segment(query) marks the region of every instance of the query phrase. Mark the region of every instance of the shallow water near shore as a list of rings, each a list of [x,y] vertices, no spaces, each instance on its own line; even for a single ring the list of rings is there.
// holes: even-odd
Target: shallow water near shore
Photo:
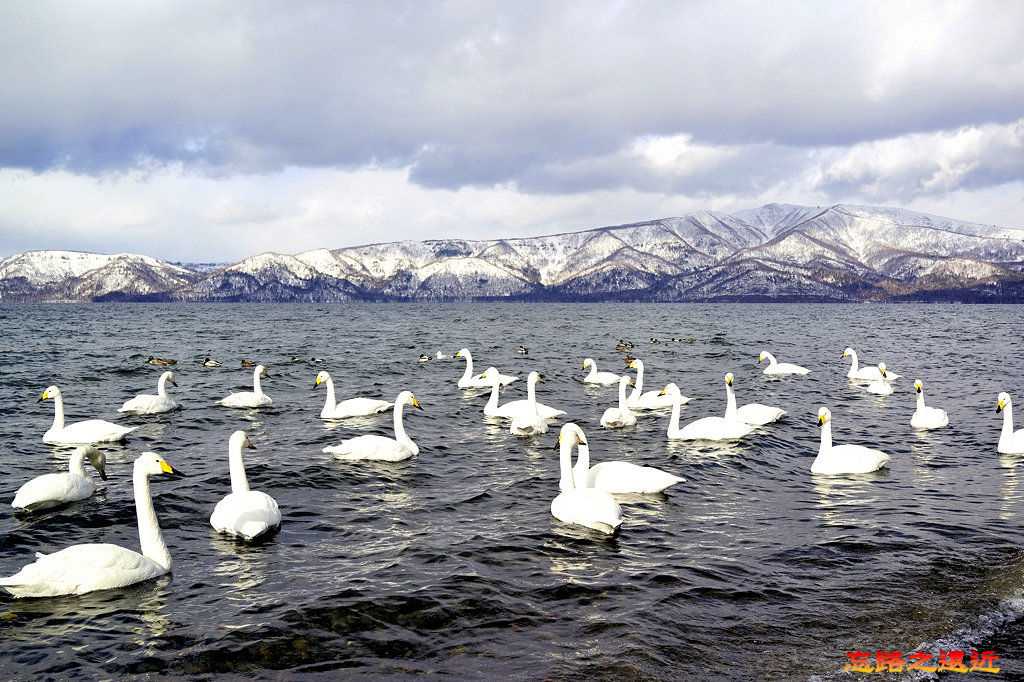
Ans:
[[[0,598],[0,670],[14,678],[240,675],[275,679],[301,676],[400,677],[434,672],[460,678],[827,679],[841,675],[848,651],[995,650],[1004,673],[1023,672],[1024,457],[998,456],[997,394],[1005,390],[1024,405],[1020,306],[862,305],[400,304],[40,305],[0,306],[0,499],[7,505],[20,485],[36,475],[66,469],[70,448],[44,445],[40,439],[53,420],[53,402],[35,402],[50,383],[61,387],[69,422],[98,417],[139,427],[123,446],[105,446],[109,478],[96,497],[32,516],[0,514],[0,575],[11,575],[35,555],[78,543],[111,542],[138,549],[130,464],[141,451],[157,451],[188,477],[153,480],[154,504],[174,563],[171,575],[123,590],[49,599]],[[725,410],[724,373],[733,372],[738,403],[760,402],[784,408],[787,416],[730,445],[669,442],[667,410],[642,412],[635,427],[611,431],[598,425],[603,410],[616,404],[616,388],[582,385],[582,359],[592,356],[601,370],[625,371],[617,340],[633,340],[649,391],[673,380],[692,401],[682,407],[682,423]],[[562,524],[549,514],[558,489],[557,428],[568,419],[586,431],[594,462],[616,458],[660,468],[687,478],[663,495],[624,498],[622,531],[612,538]],[[392,434],[392,414],[332,422],[319,419],[325,391],[313,383],[322,368],[334,378],[339,399],[359,395],[393,400],[400,390],[413,390],[424,411],[406,410],[405,425],[421,452],[396,464],[341,462],[321,449],[362,433]],[[226,441],[236,429],[245,429],[256,448],[245,453],[250,486],[274,496],[285,516],[280,532],[255,546],[231,542],[209,528],[209,514],[229,489]],[[482,417],[487,391],[456,388],[465,366],[460,358],[418,362],[419,354],[453,353],[463,346],[472,351],[477,373],[491,365],[522,378],[502,391],[502,402],[525,397],[527,373],[542,372],[537,399],[570,413],[542,437],[509,436],[507,422]],[[893,457],[887,470],[859,476],[821,477],[808,473],[818,447],[817,409],[832,409],[834,442],[875,446]],[[137,393],[154,393],[162,368],[144,364],[149,355],[176,357],[178,412],[152,417],[121,417],[116,408]],[[857,349],[862,365],[883,362],[900,375],[893,396],[875,397],[847,379],[846,346]],[[239,367],[241,359],[263,362],[272,376],[262,382],[274,405],[256,410],[223,408],[215,402],[232,391],[251,390],[252,370]],[[927,403],[948,410],[950,426],[924,434],[910,428],[916,377],[924,381]],[[812,369],[808,376],[765,378],[756,360],[761,350]],[[207,355],[224,363],[219,369],[201,366]]]

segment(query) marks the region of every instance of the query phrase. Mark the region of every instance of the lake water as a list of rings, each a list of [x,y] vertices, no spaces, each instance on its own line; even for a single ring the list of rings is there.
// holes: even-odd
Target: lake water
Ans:
[[[0,575],[13,574],[38,551],[52,552],[74,543],[111,542],[138,549],[130,464],[141,451],[156,450],[187,478],[153,478],[154,504],[174,563],[171,575],[123,590],[52,599],[0,599],[0,670],[5,678],[242,675],[259,678],[412,676],[430,672],[461,678],[796,679],[839,677],[853,651],[995,650],[1004,673],[1024,673],[1024,475],[1023,458],[999,456],[996,396],[1005,389],[1024,404],[1021,308],[1012,306],[499,304],[287,305],[21,305],[0,307],[0,497],[5,503],[32,476],[65,469],[70,449],[44,445],[40,438],[53,420],[53,401],[36,402],[48,384],[61,386],[69,421],[98,417],[140,427],[123,446],[106,446],[109,480],[90,500],[31,517],[0,516]],[[525,397],[525,375],[534,368],[546,376],[537,396],[584,427],[594,460],[621,459],[665,469],[688,479],[665,494],[625,500],[621,532],[612,538],[562,524],[549,515],[558,480],[557,427],[535,440],[509,436],[507,423],[482,417],[487,392],[458,390],[462,360],[417,361],[418,355],[470,347],[479,372],[490,365],[523,378],[503,391],[502,401]],[[619,338],[634,340],[649,389],[673,381],[693,400],[682,408],[682,423],[724,411],[723,373],[733,371],[739,404],[758,402],[784,407],[788,415],[735,444],[720,447],[667,441],[668,412],[643,412],[634,428],[613,431],[599,427],[600,414],[615,403],[616,387],[585,388],[581,360],[593,356],[601,369],[622,372]],[[403,389],[413,390],[424,410],[407,410],[405,425],[421,452],[406,463],[378,464],[340,462],[320,449],[361,433],[391,434],[391,414],[329,423],[318,418],[325,392],[313,386],[319,369],[331,371],[340,398],[361,394],[391,400]],[[235,429],[245,429],[257,449],[245,451],[250,486],[275,496],[285,517],[279,534],[253,547],[232,542],[212,531],[208,515],[228,489],[227,440]],[[889,469],[857,477],[817,477],[808,472],[820,442],[816,414],[822,404],[832,410],[835,442],[874,446],[891,454]],[[180,411],[165,416],[125,418],[115,410],[135,393],[153,393],[162,368],[143,363],[149,355],[175,357]],[[902,375],[892,396],[879,399],[846,379],[846,346]],[[262,384],[275,403],[261,410],[224,409],[215,400],[251,385],[252,370],[238,367],[242,358],[264,362],[273,376]],[[948,410],[951,426],[921,435],[910,428],[915,378],[923,379],[928,403]],[[813,369],[806,377],[765,378],[756,362],[761,349]],[[648,338],[693,337],[695,342],[650,344]],[[224,362],[220,369],[201,366],[206,355]]]

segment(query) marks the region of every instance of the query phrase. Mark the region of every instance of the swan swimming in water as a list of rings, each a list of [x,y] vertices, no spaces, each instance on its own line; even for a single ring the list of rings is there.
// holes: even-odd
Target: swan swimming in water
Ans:
[[[680,409],[679,390],[675,383],[670,383],[663,389],[663,393],[673,398],[674,402],[667,434],[669,439],[682,440],[732,440],[742,438],[754,430],[755,426],[741,421],[735,418],[717,417],[717,416],[701,418],[689,423],[680,430],[679,425]],[[727,377],[727,389],[730,384]]]
[[[619,428],[629,426],[636,424],[636,418],[634,414],[629,408],[627,403],[626,388],[633,383],[629,376],[623,374],[619,381],[619,391],[618,406],[613,408],[608,408],[603,414],[600,421],[601,425],[607,428]]]
[[[764,425],[776,421],[786,413],[782,409],[758,403],[752,403],[737,408],[733,386],[734,378],[731,372],[726,374],[727,404],[725,415],[726,420],[735,420],[756,426]]]
[[[586,383],[604,385],[610,385],[615,383],[619,380],[619,376],[611,372],[598,372],[595,361],[591,358],[586,358],[583,363],[583,370],[587,370],[588,365],[591,369],[590,373],[584,377],[582,381]]]
[[[266,493],[250,490],[245,471],[242,453],[243,446],[250,449],[255,449],[243,430],[233,432],[229,440],[229,466],[232,492],[218,502],[210,518],[210,523],[215,530],[249,541],[256,539],[280,527],[282,518],[277,502]]]
[[[879,395],[891,395],[893,392],[892,384],[887,381],[887,373],[885,363],[880,363],[878,366],[879,375],[866,389],[868,393]]]
[[[1012,418],[1012,404],[1010,394],[1003,392],[998,395],[997,406],[997,412],[1004,412],[1003,423],[997,448],[997,452],[1001,454],[1019,454],[1024,453],[1024,428],[1014,432]]]
[[[572,466],[572,447],[579,443],[586,444],[586,440],[581,429],[570,422],[564,425],[560,432],[557,446],[560,450],[560,492],[551,503],[551,513],[557,519],[565,523],[583,526],[610,535],[615,533],[621,525],[621,509],[609,492],[576,484]],[[581,450],[577,458],[583,462],[579,465],[589,470],[589,455]]]
[[[653,390],[643,393],[644,363],[639,359],[633,359],[627,367],[636,369],[637,373],[636,379],[634,384],[635,388],[627,399],[627,405],[633,410],[668,408],[673,406],[673,398],[662,391]],[[680,403],[685,404],[691,398],[680,395]]]
[[[938,408],[926,406],[923,394],[923,382],[919,379],[914,384],[917,397],[916,409],[911,419],[910,423],[913,428],[926,430],[940,428],[948,425],[948,416],[946,411]]]
[[[119,588],[167,574],[171,567],[171,558],[163,539],[153,506],[149,480],[152,475],[166,474],[181,475],[164,460],[153,452],[144,452],[135,461],[133,471],[134,488],[141,553],[114,544],[96,543],[73,545],[50,555],[36,553],[36,561],[23,567],[17,574],[0,578],[0,585],[16,597],[44,597],[86,593],[98,590]]]
[[[12,503],[15,510],[32,511],[45,509],[88,498],[95,492],[96,486],[86,473],[83,465],[86,457],[99,473],[102,480],[106,480],[105,456],[93,446],[77,446],[70,459],[68,472],[43,474],[25,483],[19,488]]]
[[[92,419],[66,425],[61,390],[55,385],[47,388],[38,402],[52,398],[55,405],[55,416],[52,425],[43,436],[43,442],[53,444],[86,445],[99,443],[123,441],[130,432],[134,431],[138,427],[126,427],[103,420],[97,419]]]
[[[403,405],[411,405],[419,410],[423,410],[411,391],[403,391],[398,396],[394,404],[394,439],[374,434],[368,434],[345,440],[337,445],[323,448],[323,452],[333,454],[340,459],[355,460],[401,461],[412,457],[419,453],[419,447],[407,436],[403,423]]]
[[[485,373],[473,376],[473,361],[470,352],[467,348],[462,348],[455,355],[456,358],[465,358],[467,363],[465,371],[463,375],[459,380],[457,385],[461,388],[485,388],[491,386],[491,381],[483,376]],[[517,380],[517,376],[498,374],[501,385],[507,385]]]
[[[758,363],[768,359],[769,364],[762,372],[766,375],[781,375],[796,374],[803,375],[807,374],[811,371],[804,367],[789,363],[778,363],[775,357],[770,353],[766,351],[762,351],[759,356]]]
[[[149,394],[141,394],[125,402],[118,411],[122,413],[141,414],[151,414],[164,413],[180,408],[180,405],[168,396],[166,385],[168,381],[176,387],[178,386],[172,371],[164,371],[158,381],[158,391],[157,395]]]
[[[860,368],[857,354],[854,349],[847,347],[843,352],[842,358],[848,357],[852,358],[851,366],[847,374],[848,378],[859,380],[875,380],[881,378],[881,371],[876,367],[871,366]],[[891,381],[898,379],[901,375],[890,372],[888,372],[884,380]]]
[[[544,381],[536,371],[530,373],[527,385],[528,398],[508,402],[502,405],[498,405],[500,384],[499,375],[495,368],[491,367],[482,375],[489,380],[492,390],[488,401],[484,408],[485,416],[512,418],[519,416],[531,417],[534,408],[531,403],[536,404],[536,410],[544,419],[552,419],[565,415],[565,411],[556,409],[536,401],[536,383]]]
[[[890,461],[890,456],[878,450],[858,445],[849,444],[832,446],[831,413],[826,407],[820,407],[818,414],[818,423],[821,428],[821,440],[818,454],[811,466],[811,473],[831,475],[865,473],[876,471]]]
[[[570,424],[577,433],[579,455],[576,464],[573,468],[573,480],[575,488],[594,488],[613,494],[652,494],[662,492],[669,487],[685,479],[653,467],[641,466],[619,460],[602,462],[590,467],[589,446],[581,428],[574,424]],[[559,481],[561,487],[566,481]]]
[[[251,408],[264,406],[272,404],[272,399],[262,391],[260,376],[270,377],[264,365],[257,365],[254,370],[254,376],[253,380],[254,388],[253,392],[239,392],[230,394],[218,402],[220,405],[230,407],[247,407]]]
[[[510,434],[520,436],[531,436],[546,433],[548,429],[548,423],[546,419],[541,416],[534,392],[528,392],[529,398],[528,397],[529,408],[526,414],[521,414],[513,417],[510,427]],[[537,372],[532,372],[530,376],[530,381],[534,381],[533,375]],[[540,381],[539,374],[536,380]]]
[[[392,407],[392,403],[386,401],[359,397],[347,399],[340,402],[336,401],[334,384],[328,371],[320,371],[316,378],[314,388],[318,387],[321,383],[326,383],[326,400],[319,417],[326,419],[346,418],[356,416],[365,416],[385,411]]]

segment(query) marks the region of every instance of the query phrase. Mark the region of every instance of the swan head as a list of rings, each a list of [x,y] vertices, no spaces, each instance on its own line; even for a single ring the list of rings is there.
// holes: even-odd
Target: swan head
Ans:
[[[639,359],[633,359],[627,367],[640,370],[643,366],[643,362]]]
[[[492,384],[500,384],[500,374],[496,367],[491,366],[484,371],[481,376],[483,379],[487,380]]]
[[[542,375],[535,371],[531,371],[528,377],[528,382],[536,383],[538,382],[543,383],[544,381]]]
[[[257,365],[254,371],[258,375],[265,376],[269,378],[270,376],[265,366],[263,365]]]
[[[329,373],[326,371],[319,371],[316,377],[314,389],[322,383],[327,382],[331,380]]]
[[[593,362],[595,361],[591,358],[586,358],[583,362],[583,370],[588,369],[586,368],[590,366],[595,363]]]
[[[75,454],[82,454],[98,472],[102,480],[107,480],[105,466],[106,462],[104,454],[92,445],[80,446],[76,449]]]
[[[558,448],[562,443],[564,439],[569,439],[570,437],[574,437],[578,443],[585,446],[588,444],[583,430],[577,424],[569,422],[565,424],[560,430],[558,440],[555,447]]]
[[[232,434],[229,440],[229,448],[233,450],[236,449],[240,450],[244,447],[248,449],[255,449],[255,447],[244,431],[238,430]]]
[[[759,356],[758,364],[766,359],[766,352],[762,351]]]
[[[923,384],[921,380],[919,380],[921,379],[915,380],[914,386],[916,394],[917,393],[921,393],[923,388]]]
[[[680,395],[680,391],[678,387],[675,383],[668,383],[665,387],[660,393],[660,395],[665,395],[676,396]]]
[[[886,366],[884,362],[880,363],[879,362],[878,368],[882,376],[885,377],[886,375]]]
[[[1011,403],[1011,399],[1009,394],[1005,392],[1001,392],[998,397],[997,404],[997,413],[1008,407]]]
[[[844,358],[850,356],[855,355],[855,351],[852,348],[848,347],[843,351],[842,357]]]
[[[456,353],[454,357],[459,358],[466,357],[470,357],[470,351],[466,348],[462,348]]]
[[[59,388],[55,385],[51,385],[44,391],[42,395],[37,402],[41,402],[47,399],[55,399],[61,396]]]
[[[402,391],[395,401],[399,404],[410,405],[422,411],[422,408],[411,391]]]
[[[135,460],[134,467],[135,474],[141,473],[147,475],[169,474],[175,476],[185,476],[178,470],[176,470],[160,456],[153,452],[144,452]]]
[[[831,421],[831,413],[829,409],[825,407],[821,407],[818,412],[818,425],[821,426]]]
[[[173,386],[177,387],[176,379],[174,373],[170,371],[166,371],[161,375],[161,379],[163,379],[168,382],[170,382]]]
[[[727,386],[731,386],[733,383],[734,377],[732,373],[727,373],[725,376],[725,381],[727,385]]]

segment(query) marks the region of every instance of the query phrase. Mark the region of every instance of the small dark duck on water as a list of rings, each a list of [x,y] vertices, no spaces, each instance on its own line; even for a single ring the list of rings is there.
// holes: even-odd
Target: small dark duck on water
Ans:
[[[151,355],[146,361],[147,363],[155,365],[166,366],[175,365],[177,362],[177,360],[168,358],[158,358]]]

